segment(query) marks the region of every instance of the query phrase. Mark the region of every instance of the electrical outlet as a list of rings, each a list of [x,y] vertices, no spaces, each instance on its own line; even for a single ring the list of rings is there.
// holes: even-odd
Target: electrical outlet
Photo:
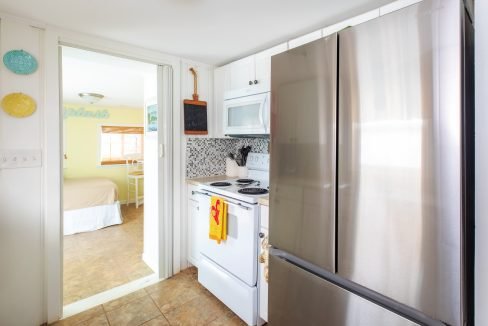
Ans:
[[[40,150],[4,150],[0,152],[0,169],[8,169],[25,168],[42,167],[42,155]]]

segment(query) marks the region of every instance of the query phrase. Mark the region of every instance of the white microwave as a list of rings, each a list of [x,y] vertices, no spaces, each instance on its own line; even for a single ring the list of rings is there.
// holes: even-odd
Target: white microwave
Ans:
[[[270,125],[270,92],[263,93],[231,99],[229,99],[224,101],[224,134],[230,136],[242,136],[249,135],[262,136],[269,135]]]

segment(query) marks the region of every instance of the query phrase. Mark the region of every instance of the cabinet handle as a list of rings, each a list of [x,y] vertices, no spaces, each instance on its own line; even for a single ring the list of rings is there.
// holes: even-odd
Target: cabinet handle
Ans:
[[[264,238],[265,234],[262,232],[259,233],[259,238],[262,238],[260,239]]]
[[[254,80],[254,84],[258,84],[258,80]]]

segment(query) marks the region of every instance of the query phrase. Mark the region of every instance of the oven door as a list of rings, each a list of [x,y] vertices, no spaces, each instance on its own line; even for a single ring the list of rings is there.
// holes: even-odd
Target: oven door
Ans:
[[[227,224],[227,240],[223,241],[219,244],[214,240],[209,239],[208,235],[209,225],[209,216],[210,212],[207,213],[207,233],[203,242],[201,253],[206,257],[245,283],[250,286],[255,286],[257,281],[257,246],[258,220],[258,214],[257,205],[248,204],[220,196],[228,203],[227,210],[228,217]]]
[[[227,135],[262,135],[269,134],[269,93],[265,93],[237,98],[224,101],[224,133]]]

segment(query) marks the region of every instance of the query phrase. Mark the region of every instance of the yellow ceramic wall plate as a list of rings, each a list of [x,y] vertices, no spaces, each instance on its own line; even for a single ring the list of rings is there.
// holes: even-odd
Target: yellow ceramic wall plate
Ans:
[[[11,116],[19,118],[27,117],[33,114],[36,110],[36,104],[35,100],[31,97],[25,94],[21,93],[11,93],[7,95],[2,99],[1,105],[4,111]]]

